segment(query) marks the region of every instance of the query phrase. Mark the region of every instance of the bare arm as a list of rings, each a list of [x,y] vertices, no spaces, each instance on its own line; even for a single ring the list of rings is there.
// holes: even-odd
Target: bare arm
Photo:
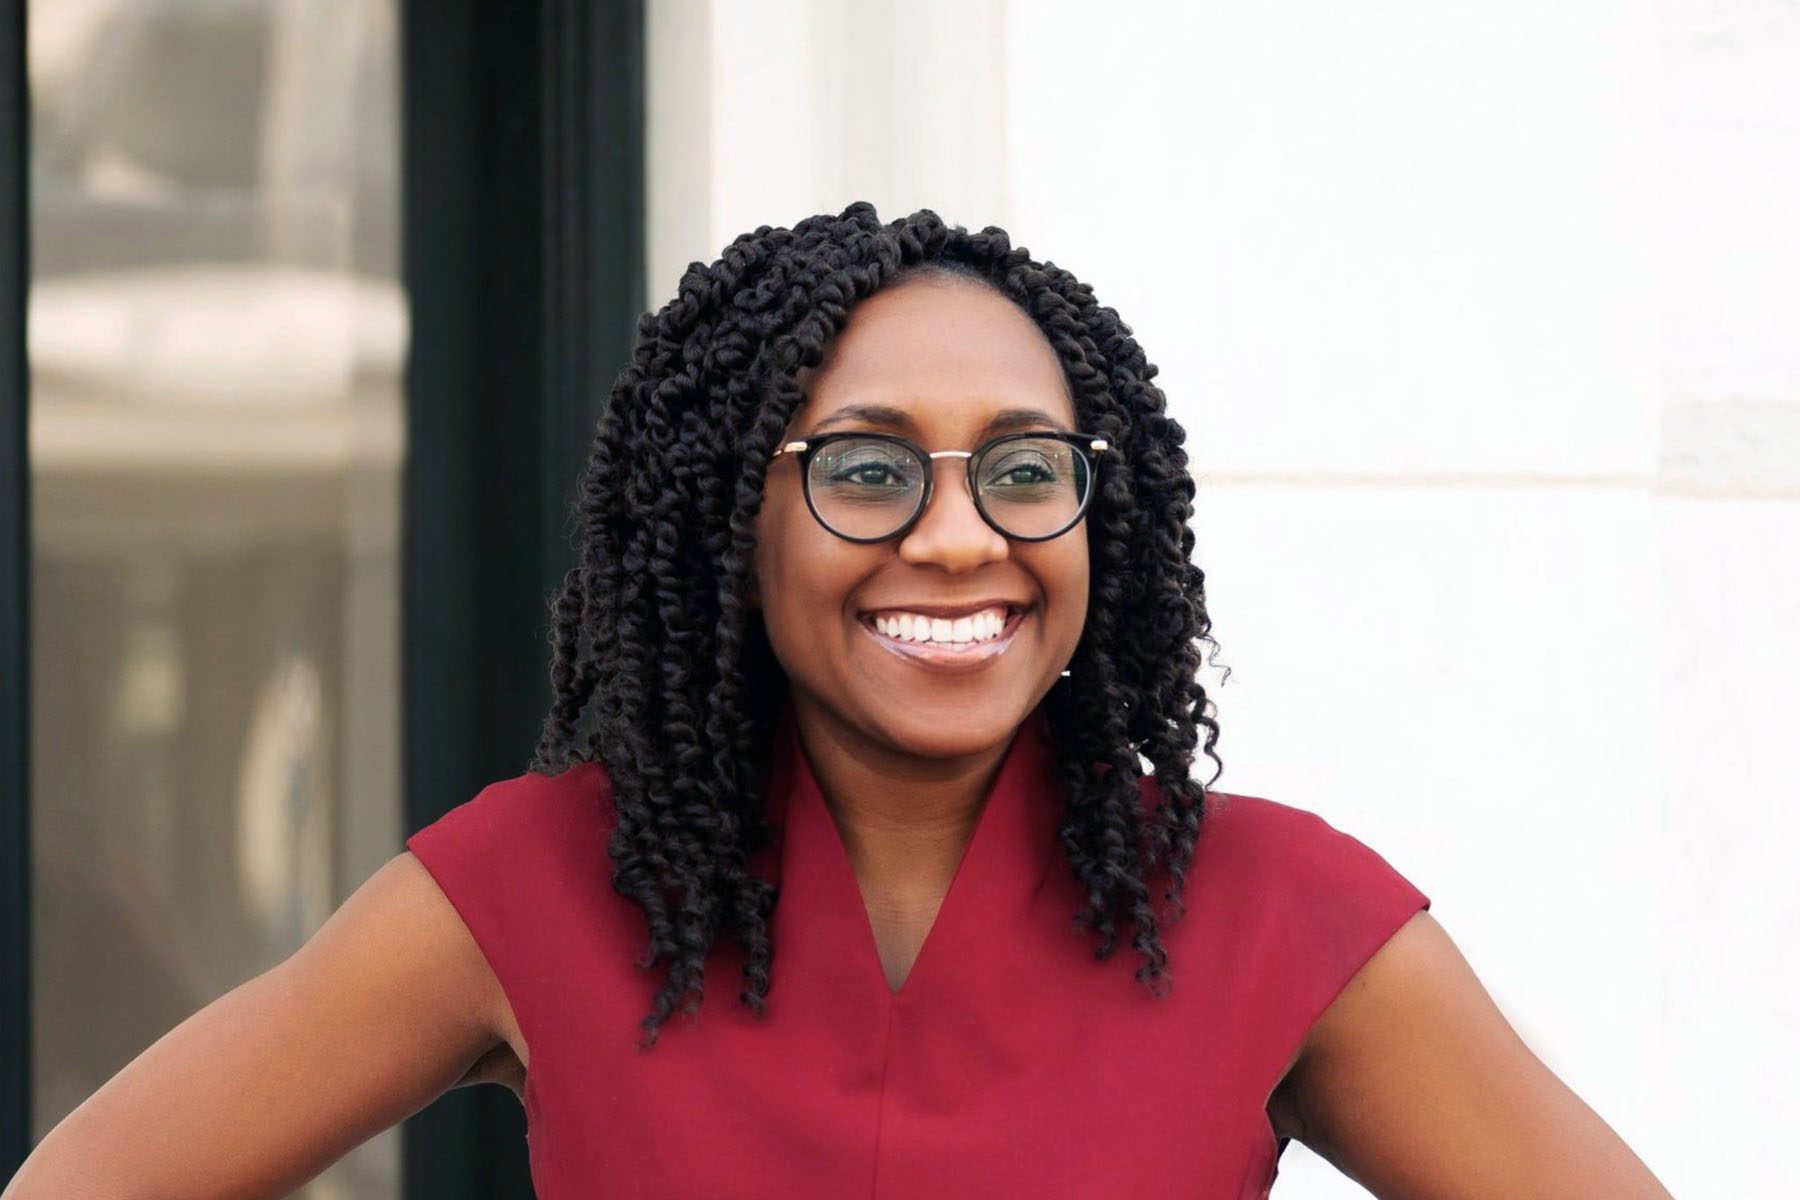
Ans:
[[[1671,1200],[1670,1195],[1616,1133],[1537,1058],[1511,1028],[1449,936],[1428,911],[1420,911],[1375,954],[1316,1023],[1290,1079],[1282,1082],[1297,1138],[1383,1200]]]
[[[137,1200],[253,1200],[285,1196],[372,1135],[405,1119],[453,1086],[494,1076],[495,1050],[511,1023],[499,985],[459,916],[417,859],[403,852],[374,873],[295,955],[209,1004],[151,1045],[53,1129],[25,1162],[0,1200]]]

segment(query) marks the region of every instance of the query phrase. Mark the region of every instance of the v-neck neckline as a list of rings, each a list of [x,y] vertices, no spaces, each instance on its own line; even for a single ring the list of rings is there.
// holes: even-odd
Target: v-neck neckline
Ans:
[[[820,938],[818,967],[839,984],[866,993],[883,1006],[913,1006],[942,986],[953,986],[968,944],[1023,910],[1041,883],[1052,856],[1055,823],[1060,814],[1053,742],[1042,705],[1032,711],[1015,732],[995,774],[940,905],[898,989],[890,986],[866,901],[845,844],[801,743],[792,704],[787,702],[776,724],[769,789],[782,825],[777,930],[785,949],[807,951],[784,943],[800,929]]]

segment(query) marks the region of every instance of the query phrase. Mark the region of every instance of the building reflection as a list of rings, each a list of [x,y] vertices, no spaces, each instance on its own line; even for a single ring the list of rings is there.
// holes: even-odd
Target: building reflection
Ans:
[[[199,1007],[289,955],[399,845],[398,548],[406,310],[398,269],[398,56],[392,0],[35,0],[28,14],[34,118],[30,448],[33,478],[35,1135],[40,1137],[140,1051]],[[318,1199],[398,1195],[398,1129],[369,1141],[297,1194]]]

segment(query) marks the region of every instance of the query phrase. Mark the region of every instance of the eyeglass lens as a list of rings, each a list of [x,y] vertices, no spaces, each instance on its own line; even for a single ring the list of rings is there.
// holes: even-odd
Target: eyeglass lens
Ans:
[[[891,535],[907,523],[920,506],[927,468],[919,456],[899,444],[875,439],[846,439],[824,446],[812,459],[807,479],[812,503],[821,520],[838,533],[853,538],[878,538]],[[972,478],[979,502],[990,518],[1010,536],[1036,538],[1057,534],[1075,521],[1091,484],[1091,472],[1085,456],[1069,443],[1053,438],[1020,438],[997,443],[973,462]]]

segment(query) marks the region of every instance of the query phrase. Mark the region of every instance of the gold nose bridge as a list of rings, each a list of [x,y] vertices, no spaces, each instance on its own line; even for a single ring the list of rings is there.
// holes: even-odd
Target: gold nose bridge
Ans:
[[[959,457],[966,460],[973,457],[974,451],[970,450],[945,450],[947,451],[929,452],[927,456],[930,460],[944,457]],[[973,500],[973,487],[969,472],[967,468],[963,473],[963,480],[966,490]]]

